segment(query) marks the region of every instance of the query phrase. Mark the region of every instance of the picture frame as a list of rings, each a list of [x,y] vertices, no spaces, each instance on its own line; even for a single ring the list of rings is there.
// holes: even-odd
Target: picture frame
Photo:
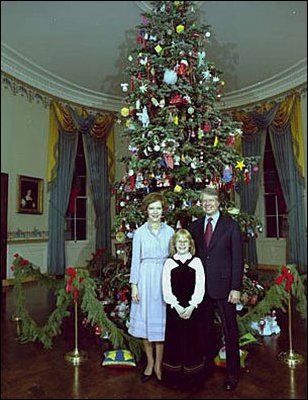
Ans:
[[[26,176],[22,175],[18,175],[17,202],[17,212],[24,214],[43,214],[43,194],[44,180],[40,178]]]

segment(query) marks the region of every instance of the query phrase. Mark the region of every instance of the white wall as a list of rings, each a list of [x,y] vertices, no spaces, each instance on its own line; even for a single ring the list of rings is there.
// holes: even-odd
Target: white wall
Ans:
[[[1,172],[6,172],[9,176],[8,201],[8,231],[15,231],[19,229],[26,231],[32,230],[35,227],[40,230],[46,230],[47,222],[47,204],[46,187],[48,132],[48,110],[42,106],[35,103],[30,103],[25,97],[12,95],[9,90],[1,89]],[[44,211],[42,215],[17,214],[17,193],[18,175],[24,175],[44,179],[44,198],[43,209]]]
[[[11,265],[13,260],[13,254],[18,253],[40,268],[43,273],[47,271],[48,212],[47,171],[48,149],[49,115],[49,109],[44,107],[41,103],[31,102],[24,96],[12,94],[10,90],[1,86],[1,172],[7,173],[9,178],[8,189],[8,240],[7,263],[7,278],[12,277]],[[44,179],[43,205],[43,215],[17,213],[17,193],[18,175],[23,175]],[[92,205],[90,201],[89,208],[88,240],[80,242],[67,242],[66,247],[67,265],[82,266],[86,265],[86,260],[90,258],[90,254],[94,251],[95,231],[93,219],[94,214]]]

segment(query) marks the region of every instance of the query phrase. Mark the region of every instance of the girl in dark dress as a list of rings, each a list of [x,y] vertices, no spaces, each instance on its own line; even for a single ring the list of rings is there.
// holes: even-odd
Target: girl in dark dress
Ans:
[[[193,387],[201,383],[204,376],[203,340],[200,310],[197,308],[204,296],[205,280],[204,269],[200,259],[198,257],[194,257],[195,247],[191,234],[185,229],[180,229],[173,236],[170,243],[170,253],[171,257],[166,260],[163,271],[163,294],[164,300],[167,304],[167,313],[165,339],[163,362],[162,366],[163,372],[163,383],[170,387],[184,389]]]

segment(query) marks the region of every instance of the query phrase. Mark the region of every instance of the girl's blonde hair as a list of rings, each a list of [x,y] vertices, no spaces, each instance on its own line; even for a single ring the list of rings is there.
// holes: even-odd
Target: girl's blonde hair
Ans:
[[[192,255],[196,254],[195,253],[195,243],[189,231],[185,229],[179,229],[172,237],[170,241],[170,255],[172,256],[177,253],[175,244],[178,239],[181,238],[188,239],[189,243],[189,250]]]

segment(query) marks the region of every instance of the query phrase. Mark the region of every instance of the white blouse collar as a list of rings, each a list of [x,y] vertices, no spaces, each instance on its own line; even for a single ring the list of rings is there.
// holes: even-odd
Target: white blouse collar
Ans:
[[[192,258],[192,255],[189,251],[188,253],[181,255],[180,256],[177,252],[174,256],[174,259],[183,262],[183,263],[187,261],[187,260]]]

